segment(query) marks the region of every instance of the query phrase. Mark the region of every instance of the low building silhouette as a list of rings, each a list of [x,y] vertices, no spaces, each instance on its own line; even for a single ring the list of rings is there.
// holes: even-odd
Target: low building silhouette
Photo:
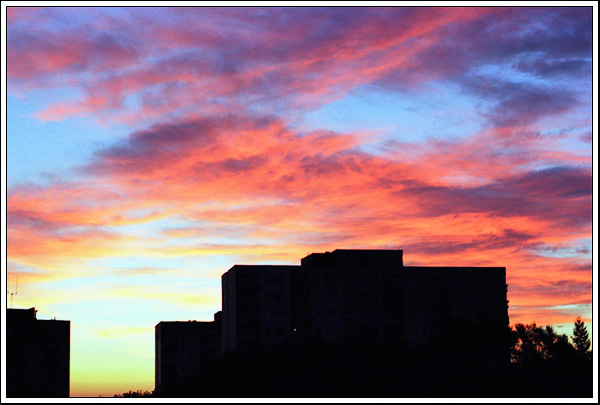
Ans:
[[[6,309],[6,397],[69,397],[70,393],[70,321],[60,320],[37,320],[35,307],[28,309]]]
[[[220,355],[221,347],[220,320],[220,311],[215,316],[215,320],[210,322],[186,321],[159,322],[155,327],[155,391],[161,395],[168,395],[177,393],[191,381],[198,378]]]

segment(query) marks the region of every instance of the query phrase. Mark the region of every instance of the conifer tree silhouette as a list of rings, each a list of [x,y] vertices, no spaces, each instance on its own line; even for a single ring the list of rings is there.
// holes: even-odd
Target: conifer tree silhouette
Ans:
[[[578,353],[583,356],[590,357],[591,353],[590,348],[591,344],[586,326],[580,316],[575,321],[573,333],[573,340],[574,346]]]

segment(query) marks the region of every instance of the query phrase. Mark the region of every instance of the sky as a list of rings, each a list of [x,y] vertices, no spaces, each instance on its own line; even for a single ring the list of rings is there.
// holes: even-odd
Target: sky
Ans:
[[[235,264],[298,264],[306,254],[340,249],[403,249],[406,266],[506,266],[510,323],[550,324],[569,335],[577,315],[592,323],[592,206],[593,202],[592,91],[593,8],[589,7],[553,7],[234,8],[10,7],[6,9],[6,282],[15,308],[37,307],[39,319],[71,320],[71,396],[99,396],[154,388],[154,326],[161,321],[210,320],[221,307],[220,276]]]

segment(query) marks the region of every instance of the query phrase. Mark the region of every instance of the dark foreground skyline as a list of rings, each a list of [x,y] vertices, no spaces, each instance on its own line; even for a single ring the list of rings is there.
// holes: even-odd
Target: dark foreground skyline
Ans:
[[[213,398],[270,397],[295,398],[326,398],[535,397],[592,397],[592,361],[589,336],[582,321],[577,319],[572,341],[548,327],[518,324],[509,329],[506,271],[504,267],[425,267],[403,266],[403,250],[339,250],[310,254],[302,259],[300,266],[260,265],[236,265],[222,275],[222,310],[215,313],[213,322],[159,322],[155,329],[155,388],[153,392],[127,392],[123,396],[139,396]],[[9,309],[7,313],[7,397],[68,397],[70,389],[70,321],[36,320],[36,309]]]
[[[573,347],[566,337],[557,335],[550,327],[544,329],[519,325],[513,331],[509,328],[506,271],[504,267],[424,267],[404,266],[402,250],[339,250],[311,254],[301,259],[301,266],[255,265],[235,265],[222,276],[222,311],[215,313],[213,322],[160,322],[155,329],[155,397],[318,397],[333,398],[367,397],[592,397],[591,353],[582,328]],[[524,377],[530,372],[535,376],[526,381]]]

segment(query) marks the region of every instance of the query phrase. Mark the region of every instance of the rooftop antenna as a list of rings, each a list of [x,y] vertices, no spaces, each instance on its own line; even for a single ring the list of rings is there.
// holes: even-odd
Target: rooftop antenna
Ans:
[[[7,290],[7,293],[10,294],[11,302],[11,310],[13,307],[13,295],[18,295],[18,277],[17,275],[15,282],[15,292],[9,292],[11,291]]]

